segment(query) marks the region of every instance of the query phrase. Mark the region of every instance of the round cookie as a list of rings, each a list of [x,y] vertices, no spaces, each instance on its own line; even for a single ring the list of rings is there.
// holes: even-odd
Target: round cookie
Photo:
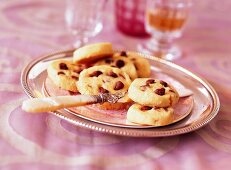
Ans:
[[[132,61],[135,66],[137,73],[138,78],[146,78],[150,77],[151,73],[150,64],[148,60],[143,57],[142,56],[142,55],[136,52],[130,52],[120,51],[122,52],[118,52],[113,55],[116,56],[121,56],[126,57]]]
[[[169,107],[163,108],[156,108],[147,106],[143,106],[138,104],[134,104],[128,109],[127,116],[127,120],[131,122],[143,125],[162,126],[170,124],[173,120],[174,112],[173,108]]]
[[[116,67],[120,69],[126,73],[128,74],[132,81],[133,80],[136,78],[137,78],[137,74],[136,69],[132,61],[127,58],[119,56],[114,56],[111,58],[106,58],[98,61],[93,65],[108,65],[114,67]]]
[[[131,83],[131,81],[128,75],[120,69],[104,65],[100,65],[102,66],[94,66],[84,70],[80,73],[79,80],[77,83],[78,89],[81,94],[92,95],[97,95],[101,93],[107,93],[114,94],[119,92],[126,93],[126,95],[120,99],[119,98],[119,102],[128,102],[129,100],[128,96],[127,95],[127,91]]]
[[[102,58],[109,57],[111,57],[113,54],[112,44],[110,43],[106,43],[107,42],[103,43],[97,43],[84,46],[75,50],[73,54],[73,62],[76,63],[89,63],[93,62]]]
[[[86,66],[81,64],[74,64],[70,61],[66,60],[58,60],[54,61],[48,66],[47,71],[49,79],[57,86],[64,90],[67,90],[73,92],[78,92],[78,91],[76,84],[77,80],[78,82],[80,72],[84,69],[86,68]]]
[[[175,89],[169,84],[161,80],[150,78],[136,78],[132,83],[129,88],[128,92],[128,96],[134,101],[142,105],[153,107],[167,107],[172,106],[177,103],[179,99],[179,95]]]

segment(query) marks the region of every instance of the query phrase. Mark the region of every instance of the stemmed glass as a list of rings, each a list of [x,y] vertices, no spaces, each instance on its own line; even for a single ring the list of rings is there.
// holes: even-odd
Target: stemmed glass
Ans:
[[[173,41],[181,36],[183,27],[188,17],[189,9],[191,5],[191,0],[147,0],[147,3],[145,13],[145,28],[147,32],[151,34],[151,39],[147,42],[138,46],[139,50],[140,51],[154,55],[158,57],[163,58],[169,60],[173,60],[179,58],[181,55],[181,50],[177,46],[173,45]]]
[[[66,26],[69,32],[70,32],[74,39],[74,41],[72,45],[76,48],[81,46],[88,42],[89,38],[97,35],[101,31],[103,27],[102,20],[102,13],[106,0],[66,0],[65,20]]]

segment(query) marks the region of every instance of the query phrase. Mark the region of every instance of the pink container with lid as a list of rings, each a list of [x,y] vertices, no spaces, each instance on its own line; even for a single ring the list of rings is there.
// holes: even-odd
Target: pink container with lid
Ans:
[[[146,0],[115,0],[115,16],[117,28],[124,33],[128,35],[135,36],[146,36],[148,35],[145,30],[144,24],[145,14],[144,16],[145,10]]]

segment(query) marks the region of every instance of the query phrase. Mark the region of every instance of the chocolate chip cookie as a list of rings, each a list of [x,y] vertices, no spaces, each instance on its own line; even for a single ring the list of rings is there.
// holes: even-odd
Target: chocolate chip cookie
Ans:
[[[172,106],[177,103],[179,99],[179,95],[178,93],[171,85],[164,81],[156,79],[150,78],[136,78],[132,83],[129,88],[128,92],[128,96],[134,101],[142,105],[152,107],[167,107]]]
[[[146,78],[150,77],[151,71],[151,69],[149,61],[146,59],[140,54],[136,52],[132,52],[120,51],[122,52],[118,52],[113,55],[114,56],[120,56],[130,59],[133,63],[136,69],[137,73],[137,77],[140,78]]]
[[[78,92],[77,86],[76,85],[77,80],[78,82],[80,72],[87,67],[85,66],[87,65],[79,64],[73,64],[72,61],[66,60],[55,60],[48,66],[47,71],[49,79],[51,79],[54,84],[64,90],[67,90],[73,92]]]
[[[93,62],[102,58],[109,57],[111,57],[113,54],[112,44],[110,43],[105,42],[103,43],[97,43],[84,46],[75,50],[73,56],[73,62],[76,63],[89,63]]]
[[[127,116],[127,120],[131,122],[143,125],[162,126],[169,124],[173,121],[173,117],[174,113],[173,108],[169,107],[161,108],[152,107],[148,106],[144,106],[139,104],[134,104],[128,109]]]
[[[137,78],[137,74],[136,69],[132,61],[127,58],[119,56],[114,56],[111,58],[106,58],[98,61],[93,65],[107,65],[113,67],[119,68],[120,69],[126,73],[128,74],[132,81],[133,80],[136,78]]]
[[[101,93],[107,93],[114,94],[119,92],[126,93],[131,83],[131,80],[127,74],[118,68],[104,65],[100,65],[102,66],[94,66],[84,70],[80,73],[79,80],[77,83],[78,89],[81,94],[93,95],[97,95]],[[126,94],[124,97],[119,100],[119,102],[128,102],[129,100],[128,96]]]

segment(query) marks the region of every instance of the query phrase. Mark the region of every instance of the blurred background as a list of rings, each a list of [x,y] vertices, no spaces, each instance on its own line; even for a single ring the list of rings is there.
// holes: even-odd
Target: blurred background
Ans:
[[[27,52],[33,49],[30,55],[36,56],[51,50],[59,50],[68,48],[73,40],[73,37],[67,29],[65,22],[65,10],[66,4],[65,0],[8,0],[10,1],[3,0],[0,4],[0,18],[1,24],[0,28],[2,46],[7,46],[7,42],[14,41],[14,43],[8,43],[17,47],[13,48],[21,48],[17,46],[23,46],[24,49],[29,48]],[[177,44],[182,47],[184,52],[191,55],[202,48],[208,48],[213,49],[212,53],[221,51],[224,52],[228,50],[227,45],[230,39],[226,38],[230,31],[229,26],[231,21],[227,15],[230,15],[230,1],[214,1],[216,0],[204,1],[194,0],[191,8],[189,17],[184,27],[183,35],[177,40]],[[142,25],[144,22],[142,15],[142,13],[145,7],[145,0],[126,0],[122,1],[118,0],[111,0],[107,1],[102,11],[103,29],[97,34],[89,39],[90,42],[109,41],[113,43],[119,48],[124,48],[133,50],[137,50],[137,44],[147,41],[149,38]],[[134,28],[129,30],[125,25],[129,25],[129,21],[138,26],[138,31]],[[121,13],[124,18],[133,16],[132,20],[127,19],[128,23],[124,22],[121,25]],[[2,41],[5,37],[9,41]],[[138,21],[133,17],[137,15]],[[200,56],[204,54],[196,54]]]
[[[47,53],[54,51],[73,48],[73,35],[67,27],[66,9],[68,0],[2,0],[0,4],[0,57],[13,56],[19,57],[23,56],[27,60],[23,60],[22,66],[32,59]],[[214,62],[221,67],[227,67],[227,63],[230,59],[231,47],[230,49],[231,39],[229,38],[231,25],[230,12],[231,2],[228,0],[219,1],[213,0],[206,1],[194,0],[190,9],[187,21],[183,27],[183,35],[174,41],[182,49],[182,55],[180,60],[173,61],[203,75],[208,76],[207,72],[211,73]],[[146,33],[144,27],[144,16],[145,0],[106,0],[102,9],[100,10],[102,19],[102,28],[93,36],[89,38],[89,43],[107,41],[112,42],[115,48],[138,51],[137,46],[148,41],[151,35]],[[127,29],[126,25],[131,23],[138,25],[138,31],[134,28]],[[5,61],[1,63],[1,67],[12,64]],[[222,70],[218,77],[224,77]],[[206,69],[203,65],[209,65]],[[127,18],[128,22],[123,21]],[[197,65],[196,68],[192,66]],[[130,19],[132,15],[131,22]]]

